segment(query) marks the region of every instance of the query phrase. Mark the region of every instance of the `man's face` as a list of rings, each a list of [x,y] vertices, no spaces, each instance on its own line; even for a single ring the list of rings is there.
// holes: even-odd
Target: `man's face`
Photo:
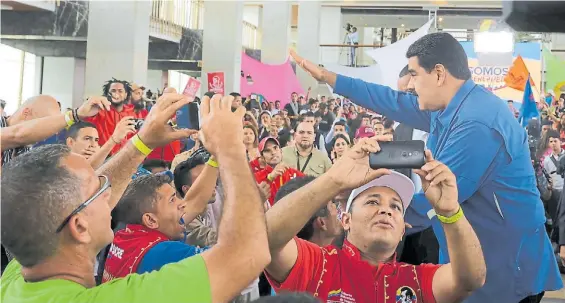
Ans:
[[[195,181],[196,181],[202,172],[205,166],[206,165],[198,165],[193,168],[190,171],[192,183],[193,185]],[[215,202],[216,200],[216,191],[213,192],[208,203],[211,204]],[[184,187],[183,185],[183,190],[186,195],[187,190],[188,192],[189,187],[185,185]]]
[[[549,125],[543,125],[542,128],[542,135],[546,133],[547,131],[551,129],[551,126]]]
[[[336,237],[342,234],[343,230],[341,223],[338,218],[338,212],[336,204],[334,202],[330,202],[327,204],[328,216],[320,218],[324,221],[324,225],[326,229],[325,232],[326,235]]]
[[[183,224],[181,224],[181,219],[185,212],[186,202],[182,199],[177,198],[176,192],[172,186],[168,184],[164,184],[157,190],[155,207],[154,207],[152,215],[154,216],[157,230],[168,236],[172,240],[178,240],[182,239],[185,228]]]
[[[87,127],[79,130],[77,134],[76,139],[68,138],[66,142],[68,147],[71,148],[72,152],[76,153],[83,156],[87,159],[95,153],[99,148],[99,137],[96,128]]]
[[[377,121],[377,122],[373,124],[373,128],[375,132],[375,135],[380,135],[384,134],[384,131],[385,129],[383,124]]]
[[[255,134],[252,129],[251,129],[247,127],[243,129],[243,143],[247,145],[253,144],[255,141]]]
[[[326,97],[324,96],[323,95],[320,99],[320,100],[322,103],[326,102]]]
[[[303,122],[313,124],[311,125],[315,125],[315,117],[304,117],[304,118]]]
[[[298,94],[294,93],[293,94],[292,92],[291,97],[292,102],[296,102],[298,99]]]
[[[561,142],[560,138],[556,138],[550,137],[549,140],[549,144],[550,148],[554,151],[560,151],[561,149]]]
[[[411,77],[411,75],[409,74],[407,74],[397,80],[397,86],[398,90],[404,92],[408,91],[408,85],[410,81]]]
[[[419,106],[421,110],[429,110],[433,111],[442,109],[441,98],[439,93],[442,88],[446,74],[446,72],[442,65],[440,65],[436,68],[432,69],[430,73],[426,72],[426,70],[420,66],[418,58],[416,56],[409,58],[409,72],[411,76],[407,89],[414,89],[418,97]]]
[[[127,93],[123,84],[121,83],[112,83],[110,86],[109,90],[113,104],[118,105],[122,103],[126,100],[127,94]]]
[[[345,126],[343,125],[334,125],[334,134],[335,134],[345,133],[346,129],[345,131]]]
[[[370,118],[366,117],[364,117],[363,119],[362,117],[362,122],[361,126],[370,126]]]
[[[238,97],[235,97],[233,102],[232,104],[232,108],[239,108],[242,104],[242,97],[240,96],[236,96]]]
[[[304,149],[308,149],[312,147],[315,139],[314,124],[309,122],[301,122],[297,127],[297,129],[295,133],[295,140],[298,145],[302,148]]]
[[[134,90],[132,93],[132,102],[136,103],[141,101],[142,99],[143,94],[143,90],[141,88]]]
[[[365,191],[354,199],[350,212],[343,215],[342,221],[345,229],[349,231],[348,239],[355,245],[359,247],[363,246],[372,249],[378,248],[382,250],[383,248],[392,249],[396,248],[403,236],[405,231],[403,212],[403,206],[399,196],[395,191],[387,187],[373,187]]]
[[[275,107],[276,109],[280,109],[280,101],[276,101],[275,103]]]
[[[80,236],[79,241],[87,245],[93,251],[99,251],[111,242],[114,236],[111,227],[111,209],[109,205],[111,194],[111,186],[101,194],[85,208],[75,216],[71,220],[66,228],[73,228]],[[79,207],[79,203],[85,202],[101,189],[105,180],[99,177],[91,166],[83,156],[72,153],[60,161],[65,167],[80,180],[81,187],[78,194],[80,200],[73,208]],[[72,211],[68,210],[69,214]]]
[[[307,100],[302,96],[300,96],[298,100],[299,104],[304,105],[305,105]]]
[[[280,163],[282,159],[282,152],[280,146],[277,144],[272,140],[268,140],[266,143],[262,153],[262,155],[266,163],[272,167],[274,167]]]

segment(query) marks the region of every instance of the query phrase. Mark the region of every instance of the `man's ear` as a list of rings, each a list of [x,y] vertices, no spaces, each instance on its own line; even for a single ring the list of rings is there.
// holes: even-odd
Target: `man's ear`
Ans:
[[[65,144],[69,147],[72,147],[74,143],[74,140],[70,137],[68,137],[65,142],[67,143]]]
[[[315,219],[314,223],[320,230],[327,231],[327,225],[324,219],[320,217],[319,217]]]
[[[350,230],[351,220],[351,214],[348,212],[344,212],[343,214],[342,212],[342,217],[341,222],[343,227],[345,231],[349,231]]]
[[[142,215],[142,224],[148,228],[152,229],[156,229],[159,228],[159,223],[157,217],[152,213],[146,213]]]
[[[67,225],[70,233],[73,239],[83,244],[87,244],[91,242],[92,238],[88,230],[89,226],[88,222],[81,216],[77,215],[78,216],[73,216]]]
[[[447,71],[444,66],[445,65],[440,64],[436,64],[434,68],[437,75],[437,85],[438,87],[444,84],[447,76]]]

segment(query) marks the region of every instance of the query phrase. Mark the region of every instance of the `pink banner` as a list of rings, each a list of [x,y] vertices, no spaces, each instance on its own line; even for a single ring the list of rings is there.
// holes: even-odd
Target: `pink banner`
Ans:
[[[281,107],[290,102],[290,93],[295,92],[299,94],[305,94],[292,67],[288,59],[286,62],[280,65],[274,65],[264,64],[250,57],[242,52],[242,67],[243,77],[241,78],[240,93],[242,96],[246,97],[253,93],[260,94],[264,96],[267,101],[272,102],[279,99],[281,102]],[[246,76],[250,76],[249,82]]]

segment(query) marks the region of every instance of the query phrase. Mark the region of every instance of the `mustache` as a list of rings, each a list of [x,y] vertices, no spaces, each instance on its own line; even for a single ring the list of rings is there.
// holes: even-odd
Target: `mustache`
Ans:
[[[407,89],[406,92],[412,94],[416,96],[418,96],[417,91],[416,93],[415,89]]]

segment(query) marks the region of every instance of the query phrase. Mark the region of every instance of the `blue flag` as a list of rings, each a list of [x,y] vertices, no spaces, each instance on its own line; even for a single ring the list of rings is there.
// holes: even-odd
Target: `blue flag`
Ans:
[[[523,99],[519,114],[518,120],[524,128],[527,126],[529,120],[535,117],[539,117],[539,113],[533,94],[531,85],[528,77],[524,91]]]

